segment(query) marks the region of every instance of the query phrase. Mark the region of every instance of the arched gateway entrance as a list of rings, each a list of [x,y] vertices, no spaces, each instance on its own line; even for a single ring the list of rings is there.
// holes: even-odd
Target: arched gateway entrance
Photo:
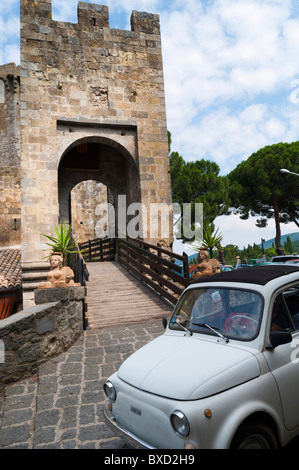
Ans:
[[[89,206],[88,213],[89,220],[93,220],[94,228],[103,214],[97,203],[108,203],[115,208],[113,215],[109,221],[110,225],[106,232],[118,237],[118,225],[117,220],[119,196],[123,196],[122,201],[126,201],[126,206],[140,201],[140,185],[138,169],[133,157],[123,145],[106,137],[91,136],[77,140],[70,145],[63,154],[60,161],[58,171],[58,185],[59,221],[72,224],[76,236],[76,221],[72,219],[72,203],[76,202],[80,204]],[[103,184],[107,189],[106,200],[96,201],[93,205],[90,201],[97,199],[97,184],[92,184],[86,187],[84,191],[77,191],[76,197],[72,191],[82,181],[92,181]],[[86,216],[82,215],[80,223],[87,224]],[[84,234],[83,228],[80,234]]]

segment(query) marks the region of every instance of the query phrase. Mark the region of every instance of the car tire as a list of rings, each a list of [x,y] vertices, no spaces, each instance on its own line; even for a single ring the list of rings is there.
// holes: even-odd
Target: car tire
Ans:
[[[267,425],[262,423],[252,422],[251,423],[247,423],[240,428],[234,438],[231,445],[231,449],[278,449],[279,447],[278,441],[275,434],[271,428]]]

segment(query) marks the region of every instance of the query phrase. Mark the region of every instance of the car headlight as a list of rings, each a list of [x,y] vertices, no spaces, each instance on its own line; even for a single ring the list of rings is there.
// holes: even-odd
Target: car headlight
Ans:
[[[175,410],[170,416],[170,420],[172,427],[174,430],[179,436],[186,437],[189,435],[190,431],[190,426],[188,420],[184,414],[180,411],[179,410]]]
[[[109,399],[113,402],[115,402],[117,396],[115,388],[111,381],[108,380],[104,385],[104,392],[108,399]]]

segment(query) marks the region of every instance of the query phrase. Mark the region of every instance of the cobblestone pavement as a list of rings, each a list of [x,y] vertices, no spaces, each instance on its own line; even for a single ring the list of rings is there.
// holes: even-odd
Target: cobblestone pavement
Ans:
[[[75,344],[65,353],[41,366],[36,375],[26,380],[7,386],[2,396],[0,394],[0,449],[83,449],[119,449],[124,447],[124,443],[120,439],[113,436],[104,422],[103,411],[105,400],[103,389],[103,383],[120,365],[128,356],[150,341],[164,332],[161,320],[155,323],[132,325],[124,327],[116,327],[99,330],[86,330]]]

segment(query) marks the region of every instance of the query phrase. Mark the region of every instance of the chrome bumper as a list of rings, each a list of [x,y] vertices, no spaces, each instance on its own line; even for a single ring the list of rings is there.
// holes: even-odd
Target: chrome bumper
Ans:
[[[138,449],[154,449],[154,447],[152,447],[147,443],[143,441],[128,431],[124,429],[116,423],[113,417],[109,416],[109,415],[105,409],[104,412],[104,416],[106,423],[110,428],[113,432],[115,434],[123,440],[132,447]]]

